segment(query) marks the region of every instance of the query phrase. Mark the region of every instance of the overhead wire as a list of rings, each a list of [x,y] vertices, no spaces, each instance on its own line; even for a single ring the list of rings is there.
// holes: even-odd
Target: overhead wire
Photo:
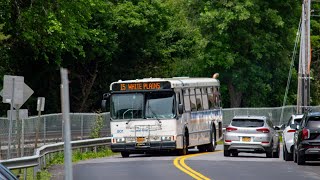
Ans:
[[[295,56],[297,51],[297,47],[300,39],[301,33],[301,28],[302,18],[300,18],[299,26],[296,34],[295,44],[291,59],[290,67],[287,81],[286,89],[283,101],[282,109],[280,119],[280,123],[279,125],[283,124],[282,123],[284,110],[284,106],[285,106],[289,89],[292,75],[292,71],[294,66]]]

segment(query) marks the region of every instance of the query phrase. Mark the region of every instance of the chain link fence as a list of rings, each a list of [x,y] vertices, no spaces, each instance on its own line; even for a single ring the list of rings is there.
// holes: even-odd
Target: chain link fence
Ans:
[[[30,117],[21,121],[21,124],[14,120],[13,121],[13,128],[12,130],[10,158],[32,155],[34,152],[36,139],[38,139],[37,144],[37,148],[45,144],[54,143],[63,141],[63,130],[62,113],[54,114]],[[98,114],[96,113],[70,113],[71,136],[72,140],[76,140],[100,137],[106,137],[111,136],[110,129],[110,113],[104,113]],[[270,118],[274,125],[280,125],[287,122],[291,115],[296,113],[296,106],[284,106],[286,107],[264,108],[229,108],[223,109],[223,123],[224,127],[228,126],[232,118],[237,115],[258,115],[267,116]],[[0,159],[7,159],[8,155],[8,145],[9,123],[8,118],[0,118]],[[314,111],[320,111],[320,106],[308,107]]]
[[[8,155],[12,158],[24,156],[33,155],[35,146],[39,147],[45,144],[55,143],[63,141],[63,128],[62,113],[52,114],[39,116],[30,117],[26,119],[20,120],[20,123],[14,119],[13,122],[10,153],[8,151],[8,147],[9,121],[7,118],[0,118],[0,159],[7,159]],[[110,122],[109,124],[110,117],[109,113],[103,113],[99,114],[95,113],[70,113],[70,118],[71,136],[72,140],[77,140],[84,139],[93,138],[97,136],[104,137],[110,136]]]
[[[270,118],[273,123],[273,124],[277,126],[287,122],[292,114],[296,114],[296,106],[286,106],[282,107],[264,108],[231,108],[223,109],[223,123],[224,127],[228,126],[230,123],[233,117],[237,115],[251,115],[266,116]],[[312,111],[320,111],[320,106],[311,106],[307,107]]]

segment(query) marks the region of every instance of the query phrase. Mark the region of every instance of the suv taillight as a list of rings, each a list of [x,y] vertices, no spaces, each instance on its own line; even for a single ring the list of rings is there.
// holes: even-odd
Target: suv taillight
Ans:
[[[256,131],[264,133],[269,133],[271,131],[267,128],[258,128],[260,129],[256,129]]]
[[[290,129],[287,131],[288,133],[293,132],[293,133],[297,131],[294,129]]]
[[[228,127],[226,129],[227,132],[236,131],[237,129],[238,128]]]
[[[309,129],[304,128],[302,131],[302,140],[309,139],[310,137],[310,133]]]

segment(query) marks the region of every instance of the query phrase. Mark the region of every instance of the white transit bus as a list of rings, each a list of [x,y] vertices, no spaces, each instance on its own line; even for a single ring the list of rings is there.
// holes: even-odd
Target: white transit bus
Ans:
[[[220,88],[220,82],[215,77],[211,78],[193,78],[185,77],[163,78],[150,78],[113,82],[110,86],[110,93],[104,94],[104,98],[102,106],[106,106],[107,99],[110,104],[108,106],[110,109],[110,124],[112,140],[111,149],[114,152],[121,152],[122,157],[127,157],[131,154],[147,153],[157,151],[177,151],[180,155],[184,155],[188,153],[188,148],[192,148],[197,147],[200,152],[211,152],[215,150],[216,142],[222,139],[223,135],[222,128],[222,113],[219,86]]]

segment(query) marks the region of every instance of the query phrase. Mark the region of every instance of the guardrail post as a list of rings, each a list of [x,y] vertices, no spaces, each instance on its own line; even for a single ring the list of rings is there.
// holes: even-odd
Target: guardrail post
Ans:
[[[39,169],[37,169],[41,171],[42,169],[42,157],[39,157]]]
[[[81,141],[83,138],[83,115],[81,115]]]
[[[43,158],[43,166],[45,169],[46,165],[46,153]]]
[[[36,179],[38,170],[39,168],[39,166],[36,166],[32,169],[34,169],[33,174],[33,179]],[[41,160],[39,163],[40,165]]]
[[[44,146],[46,143],[46,117],[44,115],[44,128],[43,126],[44,130],[43,129],[44,132]]]
[[[24,127],[25,119],[22,119],[22,128],[21,132],[22,130],[21,135],[22,133],[21,140],[22,147],[21,152],[21,157],[25,156],[24,155],[24,150],[25,142],[24,131],[25,131]]]
[[[25,168],[24,171],[24,180],[28,179],[27,178],[27,168]]]

